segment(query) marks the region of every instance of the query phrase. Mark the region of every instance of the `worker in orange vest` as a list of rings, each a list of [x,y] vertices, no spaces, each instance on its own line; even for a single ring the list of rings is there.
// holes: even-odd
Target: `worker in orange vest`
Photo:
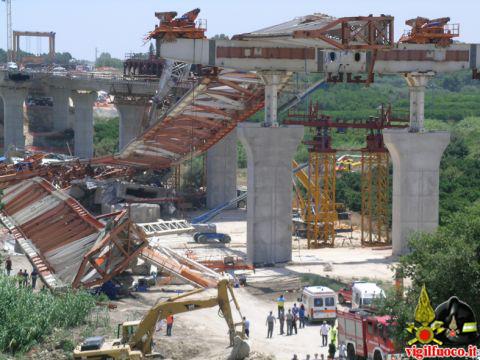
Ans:
[[[174,321],[173,315],[168,315],[166,319],[167,325],[166,335],[169,336],[173,335],[172,334],[173,321]]]

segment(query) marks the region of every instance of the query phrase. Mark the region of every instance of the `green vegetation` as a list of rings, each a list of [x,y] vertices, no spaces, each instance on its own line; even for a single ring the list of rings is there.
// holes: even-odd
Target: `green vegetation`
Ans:
[[[427,89],[425,102],[426,127],[430,130],[449,130],[452,134],[452,140],[442,159],[440,179],[440,220],[442,224],[449,215],[462,210],[480,197],[480,143],[478,139],[480,135],[480,81],[471,80],[471,72],[466,72],[437,76],[431,81]],[[409,100],[408,89],[403,79],[398,76],[380,78],[368,88],[362,85],[348,84],[328,85],[311,95],[309,102],[318,102],[322,112],[335,118],[350,119],[363,119],[376,115],[381,104],[392,104],[395,116],[404,118],[408,117]],[[350,210],[359,211],[361,206],[360,187],[360,173],[341,174],[337,179],[337,201],[346,204]],[[344,132],[332,132],[333,147],[343,153],[340,149],[359,149],[365,146],[366,131],[349,129]],[[295,154],[295,159],[301,163],[308,161],[308,151],[302,143]],[[309,139],[313,136],[311,130],[306,130],[305,139]],[[307,109],[307,103],[298,104],[298,109]],[[309,83],[316,81],[319,77],[311,75]],[[243,162],[238,165],[247,164]]]
[[[94,130],[94,147],[95,155],[98,156],[111,155],[118,151],[119,129],[119,118],[103,119],[95,119]]]
[[[332,278],[310,273],[301,273],[300,278],[301,282],[307,286],[325,286],[330,288],[336,292],[347,285],[337,280]]]
[[[382,306],[382,312],[396,316],[395,334],[399,344],[403,344],[407,335],[404,330],[407,322],[412,322],[421,287],[425,284],[431,301],[434,307],[454,296],[468,303],[476,314],[480,313],[480,299],[477,294],[477,290],[480,284],[480,244],[478,240],[480,236],[480,201],[466,208],[462,212],[449,216],[435,234],[415,234],[410,240],[411,253],[401,258],[397,270],[400,274],[412,280],[412,284],[405,297],[401,297],[391,292]]]
[[[113,58],[108,52],[104,52],[100,54],[100,55],[97,59],[95,65],[97,67],[111,67],[119,69],[123,69],[123,61],[119,59],[115,58]]]
[[[59,328],[65,330],[82,324],[95,306],[95,298],[83,291],[68,291],[62,294],[55,295],[48,291],[42,291],[35,293],[29,288],[23,287],[17,288],[15,279],[4,276],[0,276],[0,318],[0,351],[12,353],[25,352],[49,335],[54,329]]]

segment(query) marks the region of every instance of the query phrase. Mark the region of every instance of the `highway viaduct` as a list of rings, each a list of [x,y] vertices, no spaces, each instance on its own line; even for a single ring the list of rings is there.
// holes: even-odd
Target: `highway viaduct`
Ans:
[[[97,99],[97,92],[103,90],[115,96],[115,105],[120,115],[120,121],[119,130],[120,134],[119,145],[120,149],[139,134],[140,126],[146,107],[158,88],[158,80],[130,80],[119,77],[86,73],[72,75],[68,73],[62,74],[39,72],[29,72],[13,73],[5,70],[0,72],[0,95],[4,104],[4,149],[14,148],[24,148],[25,144],[24,123],[24,103],[30,93],[39,90],[53,98],[53,130],[59,132],[68,128],[69,102],[71,98],[75,109],[74,132],[74,155],[83,158],[93,158],[93,109],[94,103]]]
[[[241,123],[236,131],[246,149],[248,160],[247,252],[250,261],[259,264],[271,264],[290,261],[292,244],[289,228],[291,221],[291,160],[303,134],[302,127],[279,125],[277,119],[277,89],[283,79],[293,73],[323,73],[329,82],[371,82],[377,74],[399,75],[405,78],[410,92],[410,125],[408,129],[384,130],[384,142],[390,153],[393,164],[393,206],[392,243],[394,256],[408,252],[408,237],[415,231],[433,231],[438,225],[439,189],[439,166],[442,155],[450,140],[449,132],[424,130],[424,95],[429,80],[437,74],[468,70],[477,78],[480,65],[480,45],[456,42],[430,43],[394,42],[393,37],[393,16],[334,18],[319,13],[302,17],[250,33],[237,35],[228,40],[178,38],[174,41],[157,41],[157,51],[164,58],[191,63],[257,72],[265,84],[265,118],[263,124]],[[225,175],[230,169],[224,165],[235,162],[233,156],[219,163]],[[449,27],[441,25],[439,32],[448,38],[452,33]],[[222,149],[221,154],[231,154],[226,149]]]

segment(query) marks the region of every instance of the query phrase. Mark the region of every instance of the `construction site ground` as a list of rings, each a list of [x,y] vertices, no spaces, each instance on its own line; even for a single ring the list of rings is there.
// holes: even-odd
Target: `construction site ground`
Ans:
[[[314,354],[327,354],[327,349],[320,346],[319,324],[310,324],[304,329],[299,329],[298,335],[280,337],[278,323],[272,339],[266,339],[266,318],[270,310],[276,312],[276,299],[280,293],[285,293],[287,301],[286,307],[291,307],[300,295],[303,286],[312,285],[340,286],[356,279],[367,279],[386,285],[391,283],[393,274],[390,267],[394,262],[390,249],[363,248],[359,246],[358,231],[354,231],[352,239],[338,240],[335,248],[306,249],[306,240],[294,240],[293,262],[282,266],[258,268],[254,271],[243,271],[247,277],[247,286],[235,289],[242,313],[251,322],[251,334],[249,342],[252,350],[252,359],[291,359],[295,353],[303,360],[308,353],[314,359]],[[172,337],[165,337],[165,328],[160,329],[155,336],[158,350],[165,358],[180,359],[226,359],[229,353],[227,327],[225,321],[218,316],[217,309],[204,309],[176,316]],[[187,252],[197,260],[221,259],[226,255],[246,257],[246,211],[242,209],[224,211],[213,220],[217,227],[217,231],[229,234],[233,241],[229,244],[222,244],[215,242],[200,245],[194,242],[190,234],[164,236],[154,240],[181,253]],[[114,302],[118,308],[93,315],[90,323],[72,333],[75,343],[86,336],[97,335],[113,336],[118,323],[128,320],[140,319],[147,310],[158,301],[189,289],[190,285],[170,285],[153,286],[147,293],[136,293]],[[24,256],[18,255],[13,257],[13,274],[21,268],[30,271],[31,267]],[[28,358],[40,358],[48,351],[53,351],[59,345],[47,345],[47,348],[34,349]],[[55,358],[64,358],[61,354]]]

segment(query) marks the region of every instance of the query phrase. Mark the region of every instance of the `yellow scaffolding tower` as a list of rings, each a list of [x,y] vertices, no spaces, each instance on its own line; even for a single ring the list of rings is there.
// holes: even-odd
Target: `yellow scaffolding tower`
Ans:
[[[389,183],[388,179],[389,171],[389,156],[387,151],[372,151],[362,150],[361,173],[361,194],[362,198],[361,215],[361,243],[365,246],[384,245],[391,244],[389,228]]]
[[[336,182],[336,154],[333,150],[329,152],[310,152],[309,159],[309,182],[307,187],[306,208],[306,217],[308,248],[329,247],[334,247],[335,231],[335,223],[338,219],[336,208],[335,196]]]

